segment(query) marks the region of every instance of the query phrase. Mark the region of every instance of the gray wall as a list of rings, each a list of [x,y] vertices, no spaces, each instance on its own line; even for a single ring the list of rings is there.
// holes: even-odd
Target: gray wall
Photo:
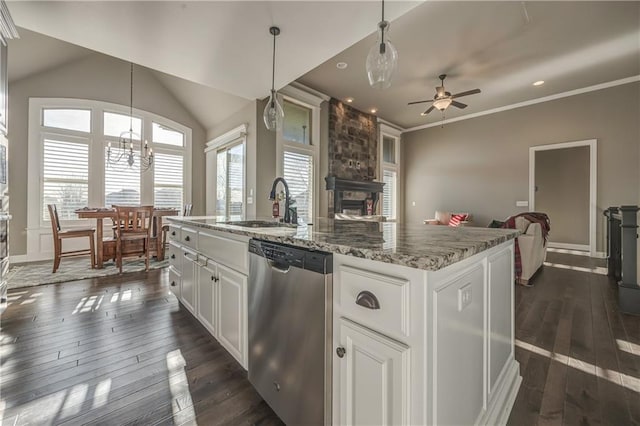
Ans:
[[[474,215],[474,221],[477,226],[485,226],[493,219],[503,219],[509,215],[528,210],[515,207],[516,200],[528,200],[528,169],[529,147],[547,144],[590,139],[598,139],[597,190],[597,250],[604,250],[604,238],[602,212],[607,206],[640,203],[640,174],[638,164],[640,145],[640,83],[628,84],[467,120],[403,134],[402,157],[405,193],[405,220],[409,223],[421,223],[423,219],[432,217],[436,209],[468,211]]]
[[[253,190],[253,203],[246,206],[246,215],[247,219],[271,217],[272,202],[268,198],[272,183],[276,176],[277,163],[276,134],[266,129],[263,120],[263,112],[267,99],[254,101],[213,128],[207,135],[207,140],[211,140],[242,124],[247,124],[246,173],[246,186],[247,196]],[[319,216],[326,214],[328,193],[325,189],[324,177],[328,174],[328,102],[322,102],[320,116],[320,165],[319,174],[320,178],[319,187]],[[215,194],[207,194],[208,198]]]
[[[535,152],[535,183],[536,187],[535,200],[536,211],[544,212],[548,215],[553,226],[553,231],[549,236],[549,241],[561,243],[589,245],[590,149],[587,145],[579,147],[539,151]]]
[[[9,173],[10,209],[13,219],[10,223],[10,240],[11,255],[26,254],[27,200],[27,183],[28,105],[30,97],[54,97],[88,99],[115,103],[125,105],[129,105],[129,63],[107,56],[96,53],[74,62],[13,82],[9,86]],[[192,129],[192,200],[194,207],[193,214],[203,214],[205,199],[204,183],[205,167],[203,152],[205,140],[204,129],[191,115],[164,87],[150,72],[141,67],[137,67],[134,76],[134,107],[171,119]]]

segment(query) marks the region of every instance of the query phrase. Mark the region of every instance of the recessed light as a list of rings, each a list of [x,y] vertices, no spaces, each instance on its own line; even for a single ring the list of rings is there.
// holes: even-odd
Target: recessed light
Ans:
[[[351,97],[349,97],[344,100],[348,103],[351,103],[355,100]]]
[[[542,80],[540,80],[533,83],[534,86],[540,86],[544,84],[546,82]]]
[[[343,70],[341,69],[346,69],[348,66],[349,65],[345,62],[338,62],[336,65],[337,68]]]
[[[371,114],[375,114],[377,113],[377,109],[375,108],[373,108],[370,110]]]

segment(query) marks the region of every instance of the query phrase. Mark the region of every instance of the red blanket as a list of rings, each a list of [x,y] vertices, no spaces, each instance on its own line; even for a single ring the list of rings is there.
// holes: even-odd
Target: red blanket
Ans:
[[[543,237],[546,245],[548,234],[550,230],[550,222],[549,218],[545,213],[537,212],[525,212],[509,217],[502,226],[502,228],[515,229],[515,219],[518,217],[523,217],[533,223],[540,223]],[[520,279],[522,275],[522,262],[518,242],[516,238],[515,245],[515,259],[514,263],[516,278]]]

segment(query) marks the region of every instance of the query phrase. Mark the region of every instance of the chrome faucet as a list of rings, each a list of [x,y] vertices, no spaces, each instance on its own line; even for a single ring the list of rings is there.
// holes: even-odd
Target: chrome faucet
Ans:
[[[269,198],[271,201],[276,200],[276,188],[278,183],[280,182],[283,184],[285,191],[285,206],[284,223],[297,223],[297,214],[295,210],[294,211],[293,218],[290,213],[291,207],[290,208],[291,201],[289,189],[288,185],[284,178],[278,177],[273,181],[272,187]]]

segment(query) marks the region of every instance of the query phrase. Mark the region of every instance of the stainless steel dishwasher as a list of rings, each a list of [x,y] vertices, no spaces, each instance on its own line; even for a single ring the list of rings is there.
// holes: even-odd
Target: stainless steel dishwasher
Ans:
[[[288,425],[322,425],[331,423],[331,368],[332,326],[332,254],[313,251],[261,240],[252,239],[249,244],[250,260],[250,276],[248,288],[248,336],[249,380],[278,416]]]

